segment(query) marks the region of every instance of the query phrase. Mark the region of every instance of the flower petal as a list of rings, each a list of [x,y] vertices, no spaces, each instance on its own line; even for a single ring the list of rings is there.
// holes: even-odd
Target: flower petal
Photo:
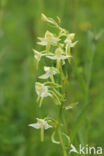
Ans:
[[[45,56],[48,58],[54,60],[58,59],[57,58],[56,56]]]
[[[45,74],[44,74],[38,77],[41,79],[45,79],[49,78],[49,74],[47,73]]]
[[[41,125],[37,123],[31,123],[33,124],[30,124],[28,125],[34,128],[39,129],[41,128]]]

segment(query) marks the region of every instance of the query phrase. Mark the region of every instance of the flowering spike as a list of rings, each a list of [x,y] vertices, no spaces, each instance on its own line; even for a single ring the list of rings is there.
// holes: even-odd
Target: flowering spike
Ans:
[[[67,140],[69,145],[70,141],[70,137],[61,131],[62,131],[60,127],[64,125],[60,123],[62,110],[63,108],[67,110],[71,108],[71,106],[64,106],[65,102],[65,93],[62,92],[64,91],[63,84],[63,80],[65,80],[65,77],[62,66],[65,65],[67,59],[70,64],[70,60],[72,56],[71,53],[71,48],[72,48],[76,45],[78,41],[73,42],[75,35],[74,33],[70,33],[59,25],[61,21],[59,17],[57,17],[58,21],[58,23],[53,19],[49,17],[42,13],[41,16],[42,21],[47,22],[52,25],[60,31],[56,34],[55,34],[47,30],[45,33],[44,37],[38,37],[39,42],[38,40],[37,44],[43,46],[44,50],[40,52],[34,49],[33,48],[34,56],[34,57],[37,63],[37,67],[41,59],[44,55],[45,62],[44,69],[44,74],[38,77],[42,81],[46,81],[44,82],[35,82],[35,88],[37,96],[37,102],[39,103],[39,107],[41,107],[44,101],[44,98],[49,98],[51,97],[53,99],[54,103],[60,107],[59,114],[59,119],[48,118],[42,119],[37,118],[37,122],[35,123],[30,124],[28,125],[36,129],[40,129],[41,139],[42,143],[44,140],[44,132],[46,129],[53,128],[53,132],[51,136],[51,138],[52,142],[56,144],[60,144],[63,150],[63,152],[64,156],[67,156],[67,154],[63,139],[63,135]],[[50,60],[50,62],[51,66],[47,66],[46,61],[46,59]],[[59,136],[59,141],[55,141],[55,135]],[[60,74],[59,76],[57,75]]]

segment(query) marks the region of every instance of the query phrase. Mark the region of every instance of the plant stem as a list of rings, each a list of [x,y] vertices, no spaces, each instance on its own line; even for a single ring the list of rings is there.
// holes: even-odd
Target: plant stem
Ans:
[[[50,78],[53,83],[55,83],[53,75],[50,77]]]
[[[50,43],[48,43],[46,47],[46,52],[49,53],[50,47]]]
[[[58,132],[60,142],[63,152],[63,156],[67,156],[67,154],[63,140],[61,132],[61,129],[59,127]],[[60,108],[59,113],[59,117],[58,115],[59,122],[59,124],[62,118],[62,114],[63,104],[62,102]]]
[[[40,99],[39,107],[41,107],[42,106],[43,98]]]
[[[41,140],[43,143],[44,139],[44,128],[41,128]]]
[[[63,152],[63,156],[67,156],[67,154],[63,140],[61,132],[61,129],[59,127],[58,132],[60,142]],[[64,104],[62,101],[60,108],[58,118],[60,124],[62,120],[63,107],[63,103]],[[59,67],[61,67],[59,69],[61,73],[61,77],[62,78],[63,77],[63,73],[61,63]],[[61,93],[63,93],[63,89],[64,85],[61,89]],[[61,85],[63,83],[62,80],[61,78],[61,81]]]
[[[58,133],[59,137],[61,146],[63,150],[63,156],[67,156],[67,154],[63,140],[60,129],[59,128]]]

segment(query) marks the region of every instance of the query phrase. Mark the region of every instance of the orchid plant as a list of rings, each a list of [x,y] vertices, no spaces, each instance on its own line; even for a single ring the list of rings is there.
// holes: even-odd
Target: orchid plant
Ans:
[[[44,69],[43,67],[45,73],[44,74],[39,76],[38,82],[35,82],[35,88],[37,96],[37,102],[39,105],[40,108],[44,102],[44,99],[47,97],[53,99],[54,103],[54,104],[58,105],[59,109],[59,114],[62,113],[62,109],[66,108],[65,107],[64,102],[65,104],[65,96],[62,92],[64,86],[63,85],[60,81],[58,82],[56,82],[56,74],[59,79],[63,80],[64,74],[63,69],[63,65],[65,65],[66,61],[70,63],[70,61],[72,57],[71,52],[71,48],[72,48],[77,44],[77,40],[73,42],[75,35],[74,33],[70,33],[66,30],[60,26],[60,19],[58,16],[58,22],[57,22],[53,19],[46,16],[47,15],[42,14],[41,17],[41,19],[45,22],[49,23],[50,25],[54,26],[55,29],[58,29],[58,33],[57,35],[47,30],[44,37],[39,37],[38,39],[40,40],[36,43],[39,44],[41,46],[43,46],[43,51],[40,51],[33,49],[34,55],[34,57],[36,61],[36,67],[38,68],[40,60],[41,62],[42,57],[51,61],[55,63],[54,64],[53,66],[47,66],[47,64],[45,64]],[[53,130],[51,137],[52,142],[56,144],[60,144],[62,148],[64,156],[67,156],[67,148],[70,144],[70,137],[62,131],[63,122],[62,124],[61,121],[60,117],[57,119],[55,119],[51,117],[44,117],[46,118],[42,119],[37,118],[37,123],[33,123],[28,125],[36,129],[41,129],[41,141],[44,141],[44,131],[50,128],[52,128],[52,132]],[[63,137],[65,137],[68,142],[68,145],[65,145]],[[59,139],[58,141],[56,141],[55,136],[57,135]],[[43,79],[40,81],[44,81],[43,83],[39,81],[41,80],[39,79]],[[68,106],[66,107],[70,109],[70,107]]]

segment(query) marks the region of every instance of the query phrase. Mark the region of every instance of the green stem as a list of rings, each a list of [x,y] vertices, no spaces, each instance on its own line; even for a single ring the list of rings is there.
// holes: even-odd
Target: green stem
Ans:
[[[60,67],[60,60],[57,60],[57,68],[59,71]]]
[[[61,146],[63,150],[63,156],[67,156],[67,154],[63,140],[60,129],[59,128],[58,133],[59,137]]]
[[[36,64],[36,71],[38,71],[39,63],[39,61],[37,61]]]
[[[44,139],[44,128],[42,126],[41,131],[41,140],[43,143]]]
[[[63,152],[63,156],[67,156],[67,154],[63,140],[61,132],[61,131],[60,127],[58,130],[58,134],[60,142]],[[61,103],[60,110],[59,109],[59,114],[58,118],[59,122],[60,123],[62,119],[62,113],[63,107],[63,103]]]
[[[58,132],[60,142],[63,152],[63,156],[67,156],[67,154],[63,140],[61,133],[61,131],[59,127]],[[62,101],[60,108],[58,117],[59,123],[62,121],[62,115],[63,111],[62,113],[63,109],[63,104],[64,104]],[[60,62],[61,61],[57,62],[58,68],[59,69],[61,73],[61,79],[62,77],[61,82],[61,84],[63,84],[62,80],[63,82],[63,77],[64,75],[62,70],[62,66],[61,66]],[[61,93],[63,93],[63,86],[61,89]]]
[[[66,55],[70,56],[71,54],[70,47],[68,46],[66,50]],[[68,60],[69,62],[70,57]]]
[[[59,116],[58,117],[60,122],[62,119],[62,114],[63,104],[61,104],[59,112]]]
[[[49,53],[50,49],[50,43],[48,43],[46,47],[46,52]]]
[[[41,107],[42,106],[43,98],[40,99],[39,107]]]
[[[55,83],[55,81],[53,76],[53,74],[50,78],[53,83]]]

